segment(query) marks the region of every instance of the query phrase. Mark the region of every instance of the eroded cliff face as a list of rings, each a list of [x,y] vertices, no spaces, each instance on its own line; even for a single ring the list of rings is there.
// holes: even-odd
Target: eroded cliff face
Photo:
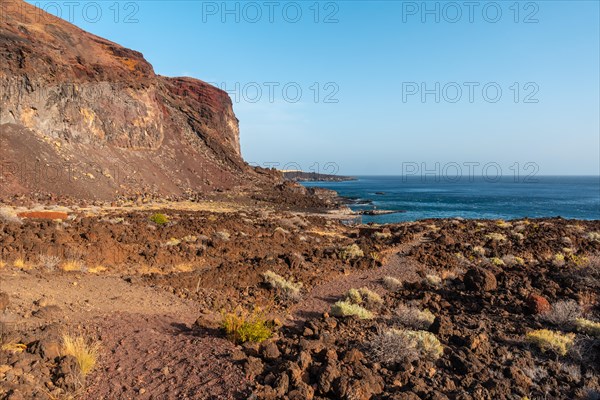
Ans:
[[[181,194],[186,192],[229,188],[267,179],[244,163],[240,153],[239,129],[229,94],[202,81],[190,78],[169,78],[156,75],[142,54],[88,33],[23,1],[12,1],[2,5],[0,21],[0,138],[2,169],[2,195],[44,192],[82,197],[108,198],[132,192],[152,192],[158,194]]]

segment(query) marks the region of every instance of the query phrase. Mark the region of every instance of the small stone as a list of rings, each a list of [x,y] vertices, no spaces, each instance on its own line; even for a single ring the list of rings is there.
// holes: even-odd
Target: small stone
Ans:
[[[168,375],[169,375],[170,371],[168,366],[165,366],[165,367],[161,369],[161,371],[165,376]]]
[[[140,388],[138,391],[139,394],[144,394],[146,392],[145,388]]]
[[[269,342],[263,347],[262,352],[263,357],[270,360],[274,360],[279,358],[281,354],[276,344],[277,343],[270,341],[272,342]]]

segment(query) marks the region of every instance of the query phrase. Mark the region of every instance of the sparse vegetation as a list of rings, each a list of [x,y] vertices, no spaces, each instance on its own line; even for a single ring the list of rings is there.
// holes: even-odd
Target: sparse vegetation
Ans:
[[[181,240],[174,238],[169,238],[165,244],[165,246],[172,247],[177,246],[181,244]]]
[[[23,258],[19,257],[20,258],[15,259],[13,263],[13,266],[16,268],[25,270],[29,270],[30,268]]]
[[[582,318],[577,318],[574,323],[577,330],[586,334],[600,338],[600,322],[593,321]]]
[[[17,213],[12,209],[4,207],[0,208],[0,220],[5,222],[8,223],[13,223],[20,224],[22,223],[21,219],[17,216]]]
[[[223,241],[229,241],[231,236],[229,232],[225,231],[217,231],[215,235],[217,238]]]
[[[422,311],[416,307],[404,306],[400,306],[395,313],[395,320],[401,325],[408,328],[419,330],[424,330],[428,329],[435,320],[435,316],[427,309]]]
[[[107,269],[105,266],[99,265],[95,265],[97,266],[91,267],[88,270],[89,273],[96,274],[107,271]]]
[[[401,288],[402,286],[402,282],[396,278],[389,276],[387,276],[382,279],[383,286],[387,289],[391,291],[395,291]]]
[[[558,253],[554,255],[552,259],[552,264],[557,267],[561,267],[565,265],[565,258],[563,254],[562,253]]]
[[[20,353],[24,352],[27,348],[27,345],[22,343],[8,342],[10,343],[5,343],[0,346],[0,350],[13,353]]]
[[[61,266],[61,270],[67,272],[83,271],[84,267],[83,263],[79,260],[72,259],[65,261]]]
[[[512,224],[503,220],[498,220],[495,222],[496,226],[497,226],[501,228],[508,228],[512,227]]]
[[[98,358],[100,346],[98,342],[90,342],[80,335],[75,337],[68,335],[63,335],[63,342],[61,350],[62,355],[71,355],[76,359],[80,370],[83,376],[85,376],[94,369]]]
[[[149,219],[152,223],[153,222],[158,225],[164,225],[168,223],[169,222],[169,218],[164,214],[160,213],[156,213],[149,217]]]
[[[364,253],[357,244],[354,244],[340,248],[338,253],[341,260],[349,260],[361,257],[365,256],[364,255]]]
[[[276,289],[283,298],[296,301],[300,299],[300,291],[302,287],[302,283],[298,282],[294,282],[290,280],[287,280],[274,272],[269,270],[262,274],[263,279],[271,288]]]
[[[507,238],[504,234],[496,233],[490,233],[484,236],[489,240],[495,241],[498,242],[503,242],[507,240]]]
[[[370,311],[357,304],[352,303],[349,301],[337,301],[331,308],[331,315],[338,317],[344,317],[355,316],[361,319],[372,319],[374,314]]]
[[[198,241],[198,237],[193,235],[188,235],[180,239],[184,242],[189,243],[194,243]]]
[[[473,252],[478,255],[481,256],[485,256],[486,252],[485,248],[484,248],[481,246],[477,246],[473,247]]]
[[[359,305],[364,304],[367,308],[371,309],[379,306],[383,304],[383,300],[380,295],[373,291],[365,287],[358,289],[352,288],[347,292],[345,300],[350,303]]]
[[[434,273],[430,273],[425,275],[425,280],[424,278],[425,283],[426,283],[432,286],[439,286],[442,284],[442,280],[440,276]]]
[[[251,312],[238,307],[233,312],[223,313],[221,325],[229,339],[235,343],[256,342],[261,342],[269,338],[273,335],[273,325],[267,321],[267,320],[259,309],[255,309]]]
[[[596,242],[600,242],[600,232],[588,232],[585,237],[589,240],[592,241]]]
[[[402,364],[409,363],[417,358],[421,358],[433,361],[439,358],[443,353],[443,347],[435,335],[429,332],[420,330],[415,331],[409,330],[390,329],[375,336],[369,345],[371,356],[377,361],[388,365],[397,363]]]
[[[346,301],[350,302],[354,304],[361,304],[363,300],[362,296],[358,290],[354,288],[352,288],[347,292],[346,297]]]
[[[389,232],[376,232],[373,234],[373,238],[380,240],[383,240],[388,239],[392,237],[392,234]]]
[[[506,255],[502,257],[502,260],[506,266],[511,267],[518,265],[519,266],[523,266],[525,265],[525,261],[523,258],[511,255]]]
[[[550,323],[557,326],[568,326],[573,324],[575,320],[581,316],[581,307],[573,300],[567,300],[565,301],[559,301],[553,304],[551,310],[541,314],[540,317],[543,321]]]
[[[59,265],[61,261],[60,257],[51,255],[40,255],[38,258],[38,265],[46,270],[46,271],[51,272],[55,270]]]
[[[569,333],[562,333],[545,329],[530,331],[526,335],[526,341],[535,345],[543,352],[550,350],[557,354],[562,356],[566,355],[575,338],[575,334]]]
[[[504,266],[505,264],[503,260],[497,257],[494,257],[490,259],[490,263],[496,266]]]

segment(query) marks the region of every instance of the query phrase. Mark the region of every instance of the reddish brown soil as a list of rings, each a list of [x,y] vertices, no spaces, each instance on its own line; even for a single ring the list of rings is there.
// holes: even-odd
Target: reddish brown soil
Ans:
[[[541,328],[570,332],[571,326],[554,326],[532,312],[532,294],[549,301],[574,300],[588,319],[599,320],[598,297],[600,290],[600,244],[590,232],[600,232],[600,221],[546,220],[512,221],[510,226],[489,221],[427,221],[383,227],[347,227],[323,217],[253,211],[222,213],[164,210],[171,222],[159,226],[147,220],[151,212],[115,213],[100,217],[79,216],[66,222],[28,220],[0,224],[0,243],[5,267],[0,273],[0,291],[7,292],[8,302],[3,301],[4,342],[25,343],[25,352],[0,351],[0,392],[8,398],[48,398],[44,393],[77,393],[84,398],[247,398],[252,393],[260,398],[321,399],[387,398],[410,399],[497,399],[532,398],[583,399],[599,390],[598,340],[578,332],[575,347],[565,356],[540,351],[524,341],[526,332]],[[399,326],[394,314],[401,304],[430,310],[437,318],[429,329],[443,345],[443,355],[435,362],[418,359],[399,365],[384,365],[373,359],[369,346],[378,331]],[[258,304],[285,323],[275,338],[260,345],[233,346],[218,328],[219,312],[240,305],[249,309]],[[51,347],[64,331],[82,333],[102,344],[98,367],[82,382],[68,357],[53,358]],[[351,288],[368,287],[382,295],[385,303],[375,310],[374,320],[330,317],[326,311]],[[270,270],[303,283],[302,299],[295,303],[262,284],[260,273]],[[54,252],[66,258],[77,257],[85,268],[80,272],[64,272],[38,265],[37,255]],[[351,261],[339,259],[340,248],[355,243],[366,254]],[[382,287],[381,277],[394,276],[405,284],[394,292]],[[30,270],[22,271],[11,266],[16,257],[23,257]],[[100,265],[109,269],[97,275],[86,272]],[[522,257],[523,263],[509,263],[507,256]],[[556,253],[566,254],[563,264],[555,262]],[[507,265],[499,265],[494,257],[506,259]],[[440,284],[425,276],[438,274]],[[173,237],[181,242],[165,244]]]
[[[38,211],[34,212],[26,212],[18,213],[17,216],[21,218],[37,219],[56,220],[67,220],[68,214],[64,212],[39,211]]]

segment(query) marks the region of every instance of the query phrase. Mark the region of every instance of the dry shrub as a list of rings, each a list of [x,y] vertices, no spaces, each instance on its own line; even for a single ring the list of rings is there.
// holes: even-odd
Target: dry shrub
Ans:
[[[298,282],[294,282],[290,280],[287,280],[274,272],[269,270],[262,274],[263,280],[272,288],[277,290],[282,297],[282,298],[297,301],[301,298],[300,291],[303,283]]]
[[[550,350],[557,354],[562,356],[566,355],[569,349],[572,345],[576,335],[571,333],[566,334],[545,329],[530,331],[526,335],[526,341],[535,345],[543,352]]]
[[[564,301],[559,301],[553,304],[551,310],[545,312],[540,315],[540,319],[557,326],[569,326],[573,324],[575,320],[581,316],[581,307],[573,300],[568,300]]]
[[[373,339],[369,345],[369,351],[373,359],[380,363],[388,365],[409,363],[417,359],[424,359],[434,361],[440,357],[443,353],[443,347],[437,338],[432,333],[420,330],[405,330],[391,329],[386,331],[378,333]]]
[[[363,257],[364,253],[357,244],[354,244],[340,248],[338,252],[339,256],[342,260],[350,260],[356,258]]]
[[[392,291],[396,291],[402,288],[402,282],[396,278],[395,278],[391,276],[387,276],[382,279],[382,283],[384,287],[388,290]]]
[[[60,257],[51,255],[39,255],[38,260],[38,265],[43,268],[47,271],[49,272],[53,272],[59,265],[61,261]]]
[[[360,319],[372,319],[374,314],[370,311],[357,304],[354,304],[349,301],[337,301],[331,308],[331,315],[338,317],[346,317],[355,316]]]
[[[427,330],[435,320],[435,316],[427,309],[422,311],[416,307],[401,305],[395,312],[394,320],[399,324],[405,327],[418,330]]]

